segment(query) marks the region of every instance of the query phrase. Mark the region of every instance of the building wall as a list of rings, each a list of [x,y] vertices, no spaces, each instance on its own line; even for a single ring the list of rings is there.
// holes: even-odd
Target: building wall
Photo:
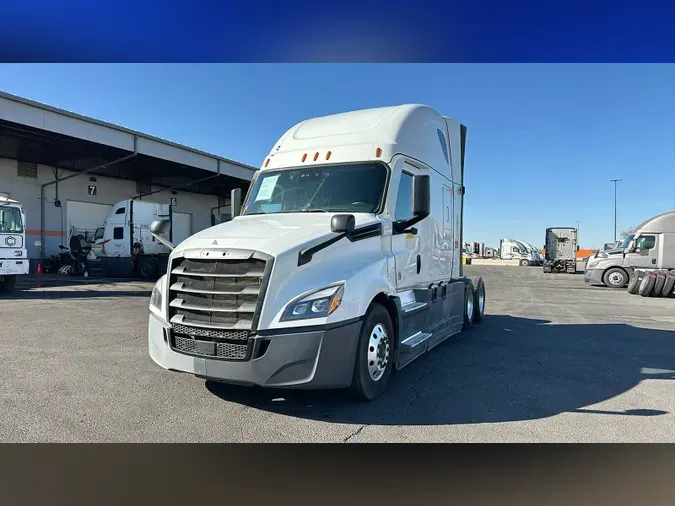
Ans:
[[[62,204],[60,208],[54,206],[57,188],[55,184],[45,188],[45,255],[59,254],[59,245],[64,244],[67,239],[67,200],[113,205],[120,201],[137,196],[136,182],[96,176],[97,182],[89,182],[90,175],[86,174],[68,180],[58,185],[58,197]],[[14,199],[21,201],[26,211],[26,227],[29,258],[36,259],[40,257],[41,247],[38,243],[41,239],[41,219],[40,186],[55,179],[53,168],[38,164],[37,178],[22,177],[17,175],[18,165],[17,160],[0,158],[0,193],[8,194]],[[169,203],[171,197],[176,197],[177,201],[174,212],[192,214],[192,233],[211,227],[211,209],[219,204],[219,197],[179,191],[176,196],[167,191],[144,197],[142,200],[159,203]],[[97,185],[97,195],[90,196],[87,189],[90,184]],[[73,172],[58,170],[62,178]]]

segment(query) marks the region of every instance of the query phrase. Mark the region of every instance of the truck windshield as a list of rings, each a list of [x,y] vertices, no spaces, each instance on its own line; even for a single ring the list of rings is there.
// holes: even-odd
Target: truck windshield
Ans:
[[[22,214],[18,207],[4,206],[0,206],[0,233],[23,233]]]
[[[241,214],[245,215],[305,212],[334,212],[375,213],[379,211],[382,203],[387,176],[387,168],[383,164],[369,163],[263,171],[258,175]]]
[[[631,234],[627,236],[622,243],[621,242],[620,248],[624,249],[628,247],[628,246],[635,236],[635,234]]]

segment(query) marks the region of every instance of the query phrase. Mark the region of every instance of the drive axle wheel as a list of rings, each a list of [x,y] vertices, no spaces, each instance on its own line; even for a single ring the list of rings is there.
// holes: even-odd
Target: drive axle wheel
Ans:
[[[389,312],[381,304],[374,304],[369,310],[363,323],[359,340],[352,383],[352,389],[360,400],[372,401],[381,395],[384,391],[388,382],[393,366],[393,344],[395,337]]]
[[[471,279],[475,287],[474,294],[474,307],[473,312],[474,314],[473,319],[474,323],[479,323],[483,320],[484,316],[486,299],[485,286],[484,282],[482,278],[482,277]]]

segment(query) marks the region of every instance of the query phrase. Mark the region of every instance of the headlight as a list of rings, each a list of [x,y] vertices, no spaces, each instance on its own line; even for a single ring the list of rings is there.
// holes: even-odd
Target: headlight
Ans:
[[[281,318],[281,321],[299,320],[306,319],[325,317],[333,313],[339,306],[342,300],[343,292],[343,285],[338,285],[319,290],[311,293],[290,303],[286,308]]]
[[[163,275],[156,283],[153,288],[150,300],[150,309],[153,310],[161,311],[162,307],[162,294],[161,287],[163,282],[165,278]]]

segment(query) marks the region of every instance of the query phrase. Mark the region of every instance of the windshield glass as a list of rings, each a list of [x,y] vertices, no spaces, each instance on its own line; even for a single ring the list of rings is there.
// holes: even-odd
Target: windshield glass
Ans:
[[[621,242],[620,248],[624,249],[628,247],[628,246],[635,236],[635,234],[631,234],[627,236],[622,243]]]
[[[22,214],[19,208],[7,206],[0,206],[0,233],[23,233]]]
[[[378,163],[370,163],[263,171],[258,175],[242,213],[244,215],[303,212],[335,212],[374,213],[379,211],[382,202],[387,176],[387,167]]]

